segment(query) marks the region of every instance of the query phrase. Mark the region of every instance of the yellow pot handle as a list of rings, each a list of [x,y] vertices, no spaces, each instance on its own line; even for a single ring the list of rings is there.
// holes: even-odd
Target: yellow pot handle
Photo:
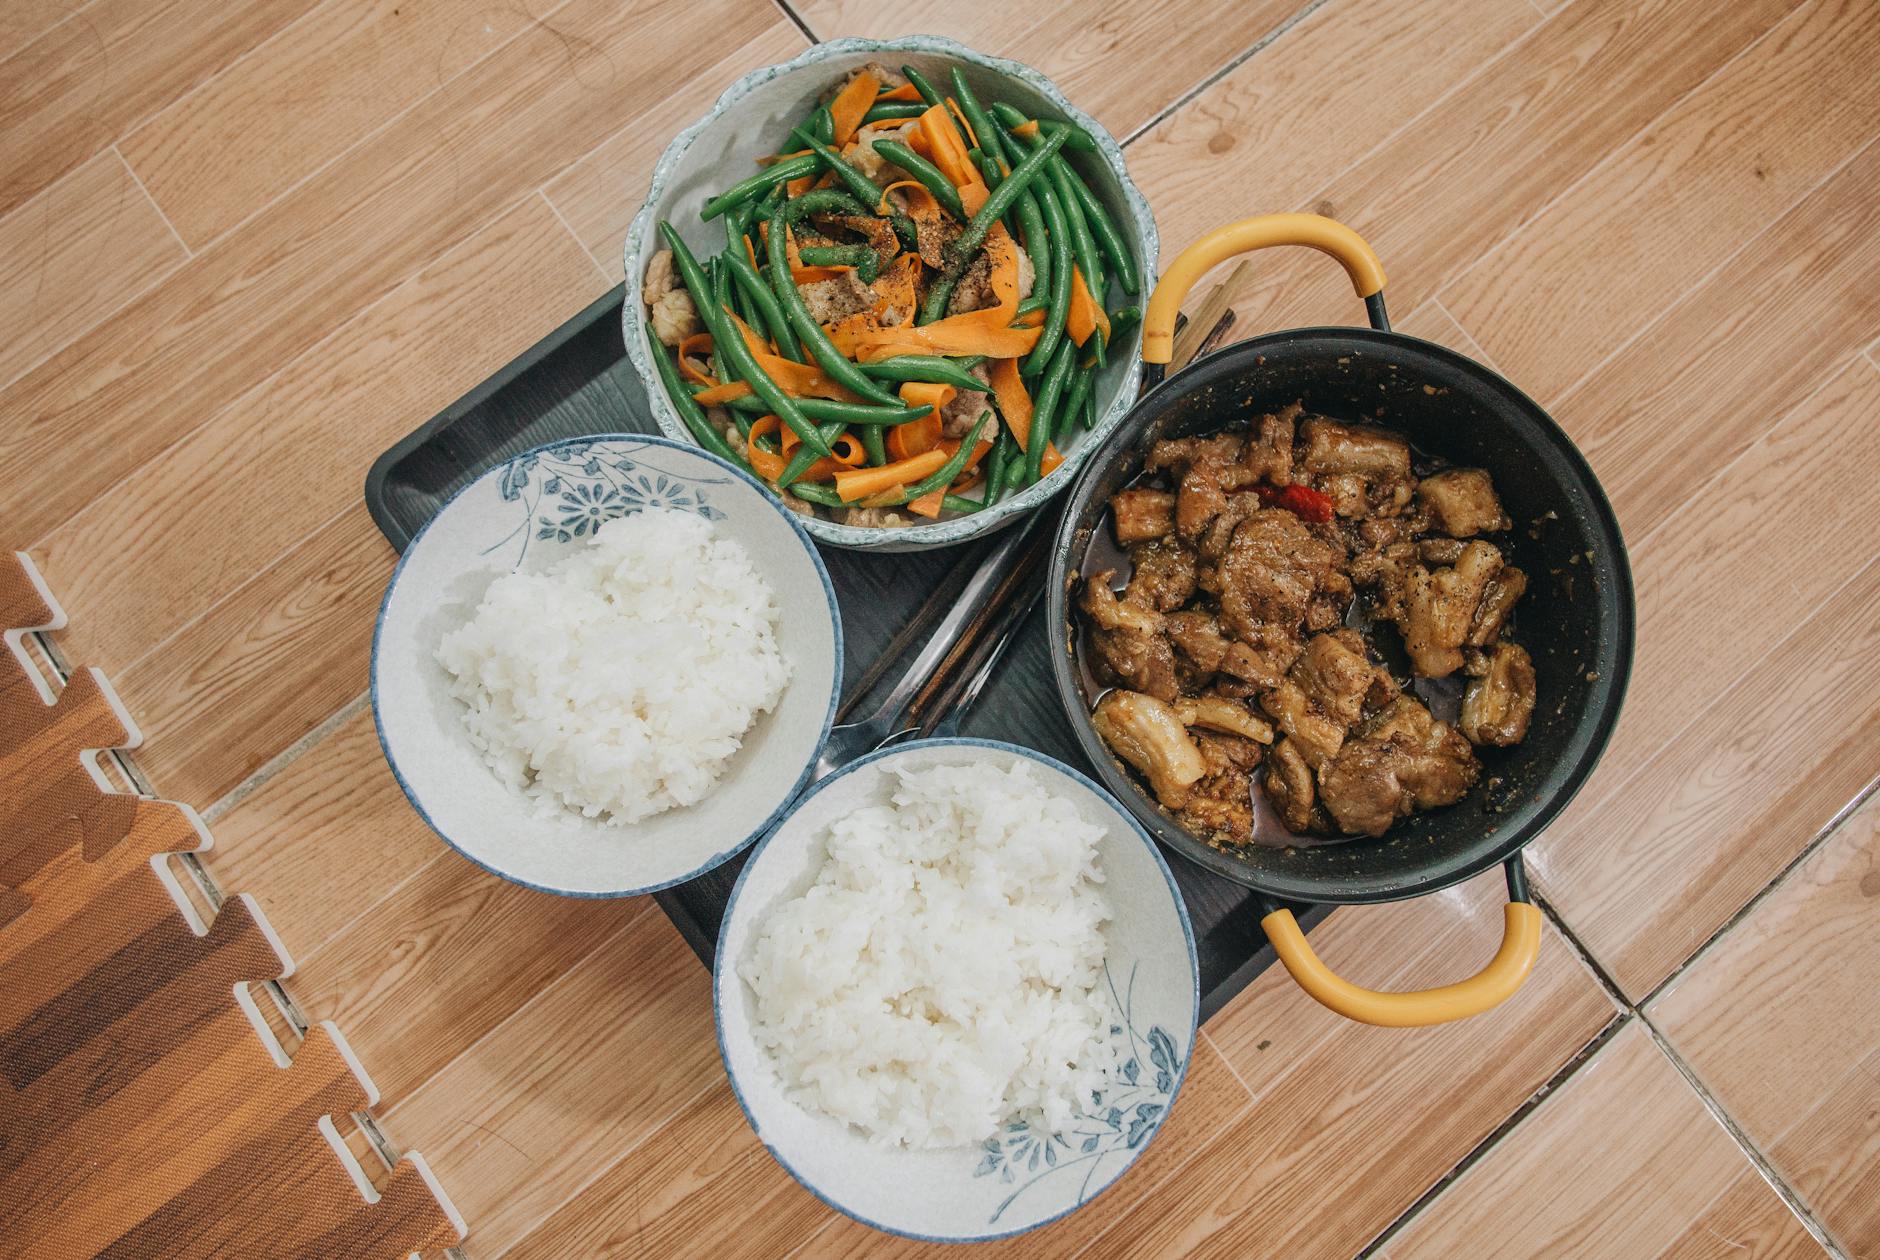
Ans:
[[[1525,879],[1518,855],[1509,862],[1510,902],[1504,906],[1504,937],[1495,958],[1479,974],[1457,983],[1420,991],[1389,993],[1362,988],[1343,979],[1323,963],[1312,949],[1290,910],[1280,908],[1267,913],[1260,922],[1278,957],[1296,981],[1309,995],[1334,1012],[1356,1021],[1385,1027],[1415,1027],[1444,1023],[1483,1013],[1511,997],[1534,967],[1540,942],[1542,917],[1538,908],[1526,901]]]
[[[1353,229],[1324,216],[1302,213],[1279,213],[1252,217],[1215,229],[1184,250],[1162,274],[1149,301],[1144,321],[1142,358],[1146,364],[1165,365],[1172,359],[1175,323],[1184,299],[1201,276],[1223,261],[1238,254],[1279,245],[1305,245],[1331,255],[1344,266],[1358,294],[1371,309],[1374,324],[1382,318],[1380,294],[1385,282],[1383,266],[1370,246]]]

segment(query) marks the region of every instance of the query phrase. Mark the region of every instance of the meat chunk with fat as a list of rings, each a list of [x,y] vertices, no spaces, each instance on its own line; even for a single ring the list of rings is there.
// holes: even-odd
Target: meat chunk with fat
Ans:
[[[1251,837],[1253,826],[1253,775],[1260,763],[1263,751],[1259,745],[1230,735],[1202,734],[1193,737],[1207,771],[1188,788],[1186,798],[1177,815],[1192,832],[1232,844],[1245,844]]]
[[[1476,781],[1480,767],[1467,740],[1449,724],[1435,720],[1422,705],[1407,697],[1399,697],[1366,733],[1348,741],[1334,757],[1319,767],[1317,778],[1319,802],[1342,832],[1381,836],[1393,822],[1417,810],[1452,804],[1463,797]]]
[[[1138,487],[1119,491],[1110,500],[1113,533],[1118,544],[1125,546],[1161,539],[1173,532],[1176,496],[1168,491]]]
[[[1262,744],[1271,744],[1275,737],[1272,726],[1252,711],[1243,701],[1218,694],[1179,698],[1173,706],[1182,723],[1189,728],[1199,727],[1236,736]]]
[[[1263,480],[1273,485],[1282,487],[1291,484],[1293,477],[1293,455],[1296,422],[1303,409],[1296,401],[1278,412],[1261,415],[1247,441],[1242,460],[1243,471],[1249,481]]]
[[[1303,471],[1314,474],[1356,474],[1375,480],[1397,479],[1408,480],[1411,475],[1410,448],[1405,440],[1389,430],[1373,425],[1346,425],[1321,416],[1313,416],[1299,425],[1299,439],[1304,448],[1296,457],[1298,465]]]
[[[1214,572],[1223,625],[1233,636],[1256,642],[1258,628],[1264,625],[1286,627],[1289,632],[1305,622],[1315,598],[1323,596],[1334,602],[1350,597],[1351,587],[1342,570],[1344,549],[1327,542],[1290,511],[1275,508],[1256,511],[1238,525]]]
[[[1315,774],[1291,739],[1282,738],[1272,749],[1267,757],[1264,788],[1286,827],[1295,834],[1307,834],[1319,828]]]
[[[1504,565],[1488,581],[1472,619],[1466,642],[1470,647],[1485,647],[1497,639],[1506,625],[1515,605],[1528,588],[1524,571],[1510,565]]]
[[[1504,641],[1496,644],[1488,656],[1486,672],[1470,681],[1464,693],[1458,725],[1465,736],[1476,745],[1506,746],[1518,743],[1525,738],[1536,703],[1536,680],[1531,658],[1525,649],[1512,642]]]
[[[1369,659],[1361,636],[1352,629],[1317,634],[1308,639],[1297,661],[1292,665],[1289,676],[1315,707],[1332,719],[1348,727],[1358,722],[1367,704],[1377,707],[1395,696],[1397,690],[1387,671]]]
[[[1283,634],[1279,627],[1263,628],[1262,642],[1255,645],[1227,637],[1213,614],[1195,609],[1171,613],[1165,620],[1166,633],[1179,654],[1193,667],[1194,673],[1205,681],[1209,675],[1224,674],[1261,688],[1276,685],[1297,655],[1300,646],[1296,637]]]
[[[1195,555],[1187,547],[1173,540],[1162,540],[1133,548],[1131,552],[1133,571],[1123,597],[1124,601],[1163,612],[1171,612],[1182,607],[1194,594],[1197,580]]]
[[[1315,769],[1339,752],[1347,733],[1347,726],[1315,706],[1301,686],[1289,677],[1261,697],[1262,707],[1273,719],[1277,727],[1287,735],[1302,758]]]
[[[1085,581],[1078,605],[1089,619],[1088,636],[1100,677],[1167,702],[1179,694],[1174,657],[1160,613],[1127,600],[1118,600],[1108,583],[1113,575],[1107,572]]]
[[[1427,511],[1435,528],[1455,538],[1468,538],[1479,534],[1508,530],[1512,524],[1503,509],[1488,472],[1478,468],[1453,468],[1423,478],[1416,488],[1418,504]]]
[[[1445,677],[1463,664],[1462,647],[1467,643],[1478,607],[1491,579],[1502,569],[1501,554],[1493,545],[1477,540],[1468,544],[1454,566],[1431,571],[1419,564],[1408,572],[1398,619],[1414,672],[1423,677]]]
[[[1120,689],[1110,691],[1100,700],[1092,714],[1093,725],[1106,745],[1147,779],[1159,802],[1171,809],[1179,809],[1187,802],[1189,788],[1207,773],[1208,766],[1174,710],[1165,702],[1144,694]]]

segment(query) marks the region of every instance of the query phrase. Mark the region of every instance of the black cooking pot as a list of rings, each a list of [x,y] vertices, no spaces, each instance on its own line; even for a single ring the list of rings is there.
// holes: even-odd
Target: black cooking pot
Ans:
[[[1048,622],[1066,647],[1052,654],[1056,685],[1084,750],[1114,794],[1171,850],[1261,894],[1262,925],[1288,969],[1307,991],[1330,1008],[1364,1022],[1400,1026],[1441,1022],[1484,1011],[1511,995],[1532,968],[1540,937],[1540,915],[1528,897],[1519,851],[1561,811],[1590,774],[1617,720],[1632,660],[1635,618],[1631,577],[1618,523],[1588,464],[1558,425],[1535,403],[1496,373],[1446,348],[1388,330],[1381,264],[1365,242],[1345,226],[1312,214],[1255,217],[1218,230],[1182,253],[1163,275],[1147,308],[1143,342],[1147,393],[1076,480],[1053,552]],[[1100,691],[1083,670],[1071,598],[1114,493],[1138,474],[1146,450],[1158,439],[1206,433],[1299,400],[1309,412],[1387,424],[1428,454],[1488,470],[1512,520],[1511,559],[1531,580],[1517,613],[1520,641],[1533,657],[1539,699],[1526,740],[1514,747],[1478,749],[1485,770],[1471,795],[1452,806],[1412,815],[1380,838],[1288,847],[1217,848],[1187,831],[1104,745],[1089,717]],[[1503,945],[1489,968],[1467,981],[1418,993],[1376,993],[1342,981],[1317,959],[1283,902],[1367,903],[1414,897],[1456,884],[1497,863],[1505,863],[1510,894]],[[1230,345],[1163,381],[1177,310],[1195,280],[1232,255],[1277,244],[1307,244],[1341,261],[1367,306],[1372,328],[1295,328]]]

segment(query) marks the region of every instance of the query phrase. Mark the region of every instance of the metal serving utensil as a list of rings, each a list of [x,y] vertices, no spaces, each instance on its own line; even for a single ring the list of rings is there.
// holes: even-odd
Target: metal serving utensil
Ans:
[[[944,582],[910,624],[914,634],[903,631],[883,656],[891,660],[896,645],[905,646],[924,625],[935,623],[928,609],[945,608],[926,641],[881,702],[866,718],[833,726],[814,767],[814,780],[819,780],[861,756],[921,731],[923,713],[934,713],[933,701],[949,689],[947,680],[960,678],[962,663],[989,676],[998,655],[986,658],[981,650],[989,637],[1010,637],[1005,615],[1028,580],[1033,598],[1050,532],[1044,525],[1048,512],[1041,512],[999,538],[953,596],[953,581]]]

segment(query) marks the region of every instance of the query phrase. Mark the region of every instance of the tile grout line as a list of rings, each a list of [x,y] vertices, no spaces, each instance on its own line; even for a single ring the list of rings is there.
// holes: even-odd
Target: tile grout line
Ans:
[[[225,816],[245,799],[261,789],[307,751],[368,706],[369,692],[363,692],[348,700],[303,735],[267,761],[201,812],[205,824],[212,825]]]
[[[1658,1049],[1678,1072],[1716,1122],[1723,1128],[1755,1170],[1815,1240],[1836,1260],[1849,1260],[1847,1255],[1793,1187],[1783,1178],[1770,1160],[1752,1140],[1665,1036],[1642,1011],[1639,1021]]]
[[[107,151],[116,156],[121,165],[140,191],[153,210],[168,229],[178,245],[183,251],[186,260],[194,258],[195,254],[181,236],[175,225],[156,200],[116,143],[114,142]]]
[[[1244,65],[1326,4],[1330,0],[1309,0],[1297,10],[1282,20],[1248,47],[1154,113],[1146,120],[1117,141],[1119,148],[1128,146],[1187,106]]]
[[[1460,1178],[1481,1162],[1522,1122],[1566,1084],[1628,1025],[1637,1017],[1635,1012],[1620,1009],[1593,1037],[1499,1124],[1456,1162],[1452,1168],[1428,1188],[1356,1253],[1354,1260],[1368,1260],[1411,1224]]]
[[[1569,402],[1576,393],[1592,381],[1619,356],[1666,320],[1758,243],[1771,236],[1787,217],[1841,174],[1880,139],[1877,134],[1853,151],[1825,175],[1774,214],[1708,270],[1674,297],[1663,303],[1655,313],[1549,401],[1550,410]],[[1459,274],[1443,287],[1447,290],[1463,273]]]
[[[1481,363],[1501,375],[1501,370],[1476,337],[1436,296],[1432,295],[1426,300],[1445,316],[1461,333]]]
[[[1874,797],[1880,786],[1880,775],[1865,785],[1777,872],[1722,924],[1711,933],[1635,1005],[1641,1014],[1698,964],[1730,933],[1757,909],[1803,865],[1829,844],[1853,816]]]
[[[1565,185],[1490,246],[1479,253],[1474,261],[1450,276],[1437,291],[1439,295],[1485,264],[1489,256],[1511,239],[1540,219],[1551,209],[1618,160],[1619,156],[1666,118],[1678,110],[1790,22],[1806,11],[1806,3],[1799,3],[1679,95],[1632,133],[1616,141],[1602,157],[1579,176]]]
[[[611,286],[613,282],[605,266],[598,257],[594,255],[548,194],[545,186],[538,186],[536,193],[561,225],[566,230],[576,246],[593,264],[604,282]]]
[[[1204,1025],[1197,1025],[1196,1034],[1198,1041],[1205,1041],[1209,1048],[1222,1060],[1230,1074],[1246,1093],[1249,1106],[1257,1097],[1249,1084],[1208,1033]],[[1191,1066],[1193,1057],[1191,1051]]]

